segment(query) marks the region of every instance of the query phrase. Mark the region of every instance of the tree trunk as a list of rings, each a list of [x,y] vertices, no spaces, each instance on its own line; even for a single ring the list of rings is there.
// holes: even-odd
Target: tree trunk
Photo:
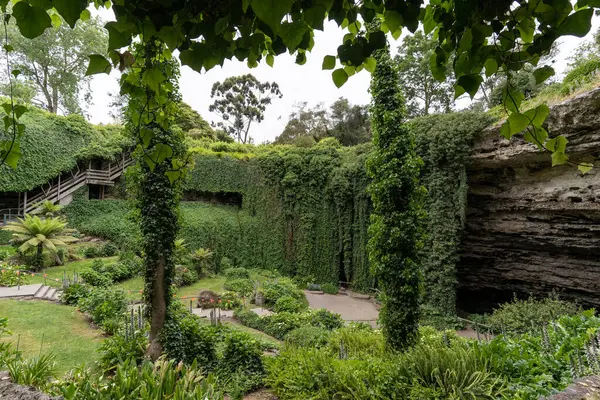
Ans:
[[[39,268],[43,267],[43,244],[41,243],[40,242],[37,246],[36,258],[35,262],[36,264]]]
[[[150,344],[145,354],[153,361],[159,358],[162,353],[162,347],[159,335],[164,326],[166,318],[166,292],[164,283],[165,271],[165,259],[163,255],[157,261],[155,277],[153,284],[153,292],[154,294],[151,299],[152,310],[151,315],[151,323],[149,339]]]

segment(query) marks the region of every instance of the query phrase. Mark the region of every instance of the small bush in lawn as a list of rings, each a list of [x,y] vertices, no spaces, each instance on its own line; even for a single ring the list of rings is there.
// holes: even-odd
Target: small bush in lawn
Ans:
[[[211,370],[215,365],[217,358],[216,348],[217,340],[217,328],[209,325],[202,325],[198,316],[191,314],[178,302],[174,302],[171,307],[170,319],[166,322],[160,338],[164,352],[169,358],[186,363],[191,363],[196,361],[206,369]]]
[[[245,268],[239,267],[235,267],[237,268],[229,268],[224,271],[224,275],[229,279],[249,279],[251,278],[250,271]]]
[[[339,290],[339,286],[331,283],[326,283],[322,285],[321,286],[321,290],[325,293],[334,295],[338,294]]]
[[[0,286],[5,286],[9,287],[13,286],[28,284],[29,280],[28,275],[20,272],[24,269],[22,266],[13,266],[5,264],[0,264]]]
[[[6,364],[11,380],[13,383],[25,386],[44,387],[54,376],[56,363],[54,354],[47,354],[33,357],[29,359],[23,360],[16,358]]]
[[[332,330],[340,328],[344,325],[344,321],[339,314],[333,313],[323,308],[318,310],[311,312],[311,318],[310,318],[312,326],[319,326],[324,328],[328,330]]]
[[[271,279],[279,278],[281,275],[279,272],[279,271],[272,269],[261,269],[257,271],[257,273],[258,275]]]
[[[85,248],[84,247],[83,254],[85,258],[95,258],[100,256],[101,254],[100,250],[95,246],[89,246]]]
[[[234,318],[238,320],[242,324],[251,328],[262,331],[264,327],[264,323],[262,318],[254,312],[250,310],[242,308],[234,310]]]
[[[111,278],[108,274],[102,273],[90,268],[85,270],[81,271],[80,275],[84,282],[91,286],[98,287],[106,287],[110,286],[113,282]]]
[[[102,273],[104,272],[105,268],[103,260],[97,259],[98,260],[94,260],[91,265],[90,268],[97,272]]]
[[[176,272],[174,282],[177,287],[182,287],[191,285],[198,281],[199,277],[196,271],[187,267],[181,266],[176,267]]]
[[[289,296],[283,296],[277,300],[273,309],[276,312],[286,312],[297,313],[302,311],[306,309],[307,307],[306,303],[293,297]]]
[[[103,287],[94,287],[90,292],[88,296],[80,299],[78,305],[81,310],[89,314],[93,322],[110,334],[114,334],[118,329],[122,321],[122,317],[127,310],[127,300],[123,291],[119,290],[110,289]]]
[[[234,292],[238,293],[242,296],[246,297],[251,295],[254,291],[254,283],[249,279],[232,279],[226,281],[223,286],[225,290]]]
[[[110,243],[105,243],[100,251],[103,257],[112,257],[118,254],[118,247],[113,244],[109,242]]]
[[[226,292],[222,294],[221,294],[219,298],[221,301],[221,308],[225,309],[226,310],[232,310],[241,306],[242,304],[242,300],[238,294],[234,292]]]
[[[262,317],[263,327],[264,332],[282,341],[287,333],[304,325],[308,322],[305,314],[301,314],[285,312],[282,312],[267,316]]]
[[[148,344],[147,332],[143,330],[138,330],[126,334],[120,331],[105,340],[99,349],[100,355],[99,365],[102,371],[111,371],[117,368],[119,364],[131,359],[138,363],[143,360],[146,348]]]
[[[68,287],[64,288],[60,296],[60,299],[63,304],[70,305],[76,305],[80,300],[88,295],[90,290],[87,286],[78,283],[74,283],[69,285]]]
[[[294,298],[298,300],[305,300],[304,292],[296,286],[296,285],[290,278],[279,278],[275,280],[266,282],[262,285],[261,290],[264,295],[265,305],[268,307],[273,307],[279,298],[286,296]]]
[[[321,327],[309,326],[304,326],[288,332],[285,336],[285,344],[289,346],[293,346],[313,348],[320,348],[327,345],[331,332]]]

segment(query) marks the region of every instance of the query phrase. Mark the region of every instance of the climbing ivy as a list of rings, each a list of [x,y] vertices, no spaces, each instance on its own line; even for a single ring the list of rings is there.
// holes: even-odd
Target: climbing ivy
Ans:
[[[472,141],[475,135],[493,122],[493,118],[483,113],[461,112],[450,114],[442,114],[418,118],[410,121],[409,125],[416,138],[416,149],[424,163],[421,182],[428,189],[425,207],[427,211],[425,244],[421,258],[425,290],[424,301],[445,315],[456,315],[456,264],[459,258],[458,252],[466,216],[468,183],[467,178],[467,165],[471,151]]]
[[[415,152],[414,135],[405,124],[405,106],[397,75],[389,55],[389,50],[385,49],[376,53],[377,65],[373,75],[370,89],[372,96],[371,115],[374,149],[367,162],[367,170],[373,181],[368,188],[373,204],[369,234],[369,257],[384,297],[380,318],[386,342],[391,348],[398,350],[406,348],[415,342],[418,333],[420,290],[421,284],[419,257],[422,235],[424,214],[422,206],[426,189],[420,185],[419,178],[422,162]]]

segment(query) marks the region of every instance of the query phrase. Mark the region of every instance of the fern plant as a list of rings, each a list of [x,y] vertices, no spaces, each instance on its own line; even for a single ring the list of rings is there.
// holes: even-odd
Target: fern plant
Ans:
[[[56,217],[64,207],[60,205],[55,204],[49,200],[45,200],[36,204],[36,207],[32,214],[37,215],[48,218],[49,217]]]
[[[203,271],[207,271],[213,256],[213,252],[208,249],[202,248],[196,250],[192,255],[192,259],[194,260],[194,264],[199,276]]]
[[[52,252],[56,255],[57,249],[77,240],[77,239],[69,235],[76,231],[68,229],[66,221],[60,218],[40,218],[37,216],[25,215],[24,219],[18,218],[18,220],[9,222],[4,229],[13,233],[12,243],[18,247],[19,252],[24,254],[32,250],[36,250],[36,266],[41,266],[43,250],[46,249]]]

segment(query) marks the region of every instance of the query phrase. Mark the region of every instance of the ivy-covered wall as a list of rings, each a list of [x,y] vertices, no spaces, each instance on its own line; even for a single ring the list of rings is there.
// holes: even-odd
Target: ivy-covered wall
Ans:
[[[352,282],[354,288],[368,289],[376,286],[370,271],[366,248],[371,205],[366,189],[370,181],[365,170],[365,161],[371,149],[371,144],[342,148],[328,140],[318,145],[310,148],[283,146],[241,146],[237,144],[212,143],[194,149],[194,166],[184,186],[186,190],[205,192],[234,192],[243,194],[243,207],[183,202],[182,207],[182,235],[191,249],[202,247],[213,249],[217,263],[224,255],[240,266],[278,269],[286,273],[313,277],[316,282],[337,282],[341,280]],[[411,121],[410,127],[416,134],[417,151],[424,163],[421,178],[428,191],[425,207],[428,212],[426,241],[421,260],[425,283],[425,300],[444,313],[455,313],[455,267],[465,216],[467,183],[466,168],[474,135],[493,121],[490,117],[475,112],[424,117]],[[130,211],[126,201],[77,201],[66,209],[72,225],[85,232],[124,243],[134,243],[138,234],[134,225],[123,217]]]
[[[96,127],[88,122],[80,115],[59,116],[32,107],[22,118],[22,122],[26,125],[25,131],[21,140],[20,150],[23,155],[19,161],[17,169],[13,170],[7,165],[0,166],[0,192],[21,192],[29,190],[41,185],[56,177],[61,173],[70,170],[76,166],[78,161],[98,157],[110,158],[115,152],[120,153],[125,140],[120,134],[120,128],[111,126]]]

